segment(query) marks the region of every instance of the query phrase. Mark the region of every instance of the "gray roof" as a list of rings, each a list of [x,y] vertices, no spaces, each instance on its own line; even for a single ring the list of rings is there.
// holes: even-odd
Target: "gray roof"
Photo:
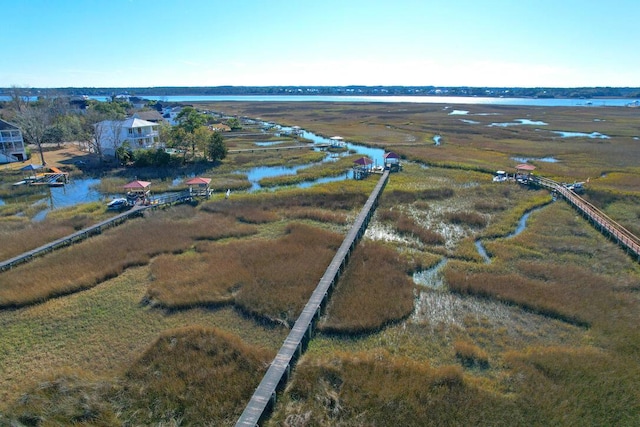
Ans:
[[[19,127],[3,120],[1,118],[0,120],[0,130],[19,130]]]
[[[148,110],[146,111],[140,111],[135,113],[134,116],[140,119],[148,121],[161,121],[163,120],[162,116],[158,111],[154,110]]]

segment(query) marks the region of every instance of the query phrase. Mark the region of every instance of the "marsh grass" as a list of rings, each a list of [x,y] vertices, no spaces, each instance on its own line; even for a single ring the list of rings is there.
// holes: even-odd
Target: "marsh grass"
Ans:
[[[3,243],[0,249],[0,259],[4,260],[36,248],[58,238],[63,237],[109,217],[112,213],[107,213],[104,207],[97,202],[50,212],[42,222],[34,222],[22,220],[8,221],[0,221],[0,238]]]
[[[245,312],[257,317],[275,322],[289,323],[295,320],[330,262],[341,241],[340,235],[307,225],[292,223],[285,228],[284,235],[272,240],[253,239],[248,241],[202,244],[198,245],[198,252],[185,254],[178,257],[167,255],[156,259],[152,265],[152,274],[155,279],[149,289],[148,296],[150,300],[165,307],[180,308],[211,304],[233,303]]]
[[[79,371],[64,371],[54,374],[23,395],[21,399],[9,409],[9,417],[26,424],[41,425],[81,424],[96,425],[140,425],[154,423],[233,425],[259,382],[273,356],[273,352],[247,345],[236,336],[214,328],[191,326],[166,331],[128,368],[123,377],[117,380],[100,379]]]
[[[338,352],[327,356],[305,357],[296,368],[296,374],[276,412],[266,425],[296,425],[295,420],[303,419],[306,414],[318,426],[341,425],[392,425],[415,426],[469,425],[520,425],[517,416],[502,420],[500,416],[514,407],[513,403],[490,393],[484,392],[466,380],[460,367],[454,366],[431,367],[427,362],[419,362],[400,356],[392,356],[382,349],[368,353],[350,353]]]
[[[153,212],[143,219],[133,220],[93,238],[57,251],[15,268],[0,275],[0,307],[15,307],[44,301],[48,298],[63,295],[93,286],[100,282],[116,276],[129,267],[147,264],[152,257],[164,253],[175,253],[184,251],[196,240],[209,239],[213,240],[225,237],[242,236],[255,233],[252,227],[236,223],[233,219],[196,212],[193,208],[186,205],[165,211]]]
[[[429,212],[453,211],[474,212],[489,219],[485,228],[468,230],[452,240],[451,254],[462,261],[450,259],[443,271],[449,287],[459,285],[465,293],[421,292],[419,301],[432,303],[433,316],[456,317],[451,324],[441,323],[427,311],[365,336],[322,336],[310,344],[311,351],[300,362],[287,391],[278,404],[271,425],[372,425],[634,425],[638,423],[637,375],[639,347],[638,322],[637,265],[561,201],[531,214],[524,232],[510,239],[501,238],[512,233],[523,214],[550,201],[548,192],[525,190],[516,185],[492,185],[491,173],[497,169],[512,170],[515,157],[556,157],[557,163],[536,162],[537,173],[561,181],[582,181],[591,176],[593,194],[585,193],[599,207],[632,226],[636,218],[633,183],[638,174],[639,146],[628,137],[633,121],[632,112],[614,109],[516,108],[488,106],[463,106],[480,125],[464,125],[440,106],[402,105],[403,112],[373,106],[306,104],[290,116],[293,123],[326,135],[339,134],[353,140],[368,140],[430,167],[419,169],[408,163],[401,174],[392,176],[383,197],[379,213],[393,205],[393,211],[423,210],[413,217],[426,218]],[[465,371],[461,398],[449,395],[432,408],[429,402],[439,402],[443,395],[423,385],[428,393],[414,401],[416,376],[397,376],[388,384],[383,373],[357,369],[344,360],[369,361],[362,349],[379,356],[381,347],[416,360],[432,359],[441,365],[462,364],[456,356],[456,340],[470,347],[465,352],[458,343],[458,352],[483,359],[485,351],[491,363],[486,369]],[[549,128],[594,132],[594,117],[599,118],[598,131],[614,136],[605,143],[586,139],[560,139],[542,129],[487,127],[494,121],[505,122],[526,116],[549,123]],[[283,118],[287,106],[234,104],[233,109],[258,112],[261,117]],[[455,188],[451,202],[424,199],[418,208],[416,193],[423,188]],[[619,194],[598,183],[603,173],[612,173],[612,165],[626,177],[613,175],[609,183],[620,184]],[[490,264],[482,263],[473,244],[479,236],[493,257]],[[437,130],[445,140],[440,147],[425,143],[423,135],[431,135]],[[383,214],[383,222],[394,222],[397,216]],[[378,356],[381,366],[390,366],[386,358]],[[328,120],[316,121],[321,112]],[[389,244],[407,246],[393,239]]]
[[[459,340],[454,343],[454,349],[456,356],[464,367],[469,368],[477,367],[483,369],[487,369],[489,366],[488,354],[476,345],[467,341]]]
[[[394,249],[386,247],[379,243],[366,241],[358,245],[354,251],[348,266],[338,283],[328,308],[326,317],[319,326],[321,330],[330,333],[355,334],[371,332],[379,329],[390,323],[398,321],[408,316],[413,310],[413,285],[408,274],[411,266]]]
[[[445,243],[444,237],[439,233],[429,229],[419,223],[411,216],[396,209],[379,209],[377,213],[378,220],[384,223],[391,223],[391,224],[399,235],[404,236],[417,238],[425,245],[441,245]]]
[[[460,225],[466,225],[475,228],[481,228],[487,225],[488,221],[486,217],[476,212],[468,211],[456,211],[444,213],[445,219],[449,222]]]
[[[177,421],[186,424],[234,425],[265,372],[274,353],[248,345],[234,335],[216,329],[196,327],[165,331],[157,340],[126,372],[124,382],[125,388],[119,398],[125,421],[132,424],[145,424],[152,420],[159,423]]]
[[[392,108],[369,105],[303,103],[291,114],[287,106],[233,103],[229,109],[248,108],[264,118],[296,124],[328,136],[336,134],[393,150],[428,167],[410,163],[391,178],[380,207],[406,213],[421,223],[427,216],[431,227],[445,224],[434,214],[449,211],[475,212],[489,219],[485,229],[462,228],[460,235],[447,236],[447,248],[411,246],[394,239],[387,243],[406,260],[388,267],[395,272],[415,267],[416,260],[453,255],[444,270],[463,291],[418,290],[413,314],[365,334],[317,334],[298,365],[269,425],[521,425],[639,425],[638,364],[640,349],[637,282],[640,275],[638,264],[596,231],[563,202],[554,203],[532,214],[523,233],[510,239],[500,239],[513,231],[523,213],[550,200],[547,192],[491,184],[491,172],[514,167],[513,157],[557,157],[558,163],[535,162],[539,174],[562,181],[592,179],[594,204],[616,215],[624,212],[625,224],[635,223],[634,185],[640,146],[630,138],[638,117],[631,109],[562,109],[464,106],[481,125],[463,125],[440,105],[404,105]],[[117,379],[113,366],[141,368],[124,403],[141,410],[130,415],[131,424],[152,424],[160,421],[144,418],[145,410],[168,409],[157,417],[165,423],[198,424],[180,416],[179,403],[202,399],[181,386],[192,366],[176,366],[180,380],[161,370],[163,365],[172,366],[169,334],[161,337],[162,357],[145,359],[144,366],[136,365],[128,346],[147,349],[163,321],[221,325],[252,344],[261,335],[269,348],[277,349],[287,331],[282,327],[263,328],[251,316],[239,316],[231,306],[162,311],[138,303],[146,295],[149,267],[131,268],[105,285],[139,272],[129,286],[139,285],[135,308],[122,313],[104,301],[89,299],[101,286],[25,308],[1,311],[5,375],[0,395],[16,397],[25,390],[24,380],[52,367],[48,360],[56,360],[56,365],[84,366]],[[284,239],[287,219],[293,211],[336,212],[349,218],[364,201],[372,184],[351,180],[305,190],[256,195],[256,205],[238,210],[254,211],[254,224],[242,224],[257,233],[248,237],[219,238],[204,232],[192,234],[184,249],[169,249],[158,257],[178,268],[181,260],[198,267],[185,272],[196,277],[205,257],[229,245],[244,244],[252,278],[266,271],[269,281],[255,286],[255,300],[242,309],[288,324],[304,292],[289,305],[291,289],[277,283],[282,258],[307,247]],[[597,130],[614,135],[607,143],[559,138],[525,127],[502,129],[486,125],[530,116],[558,129],[593,132],[594,115],[603,120]],[[212,286],[203,295],[235,299],[248,287],[220,286],[208,277],[194,280]],[[456,352],[489,362],[485,369],[463,369]],[[472,255],[476,238],[481,237],[493,259],[489,265]],[[166,381],[153,402],[135,393]],[[449,197],[419,197],[424,189],[452,189]],[[236,217],[231,209],[221,212],[202,209],[203,218]],[[230,161],[216,169],[232,181],[237,166]],[[173,227],[192,231],[187,216],[170,220]],[[60,344],[56,334],[63,317],[70,337]],[[620,175],[598,187],[602,172],[612,173],[612,164]],[[246,164],[261,164],[261,153],[238,158]],[[84,303],[66,311],[60,305],[86,296]],[[107,300],[113,305],[129,287],[115,290]],[[437,131],[445,142],[437,148],[428,139]],[[34,312],[54,305],[59,308],[30,319]],[[197,313],[216,317],[197,321],[189,320]],[[207,368],[211,359],[188,358],[194,361]],[[255,211],[275,212],[276,222]],[[320,250],[324,255],[326,234],[320,233]],[[190,334],[183,347],[199,338]],[[77,317],[93,319],[90,323],[78,323]],[[30,312],[26,319],[11,316]],[[312,228],[325,227],[317,220]]]

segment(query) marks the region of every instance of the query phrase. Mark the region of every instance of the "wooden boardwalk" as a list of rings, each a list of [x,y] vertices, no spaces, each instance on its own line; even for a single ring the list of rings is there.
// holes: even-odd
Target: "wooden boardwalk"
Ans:
[[[182,192],[159,196],[153,199],[150,204],[142,205],[135,205],[130,209],[110,218],[34,249],[4,261],[0,261],[0,272],[4,271],[26,262],[57,249],[77,243],[90,237],[99,234],[105,229],[118,225],[133,217],[141,216],[143,211],[171,204],[184,203],[200,197],[209,197],[210,192],[196,189],[192,191],[187,190]]]
[[[353,250],[365,231],[376,207],[380,196],[388,180],[389,171],[385,171],[371,194],[344,240],[291,330],[236,424],[237,427],[246,426],[255,427],[269,415],[275,405],[276,393],[284,387],[290,375],[292,367],[305,349],[312,336],[315,325],[317,321],[326,308],[330,294],[340,275],[344,269]]]
[[[593,226],[618,244],[635,259],[640,263],[640,239],[628,230],[609,217],[603,212],[563,185],[555,181],[549,179],[536,177],[529,182],[534,185],[538,185],[548,189],[562,197],[587,219]]]
[[[119,224],[134,216],[142,215],[142,211],[152,206],[135,206],[129,210],[121,213],[115,216],[69,235],[58,239],[32,250],[28,251],[10,259],[0,262],[0,271],[4,271],[18,265],[29,261],[37,257],[62,247],[68,246],[88,238],[94,235],[99,234],[105,229]]]

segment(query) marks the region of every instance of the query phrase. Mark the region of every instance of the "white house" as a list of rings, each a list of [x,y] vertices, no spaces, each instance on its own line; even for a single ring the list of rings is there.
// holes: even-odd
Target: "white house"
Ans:
[[[0,119],[0,163],[7,163],[26,160],[27,159],[27,155],[21,130],[16,126]]]
[[[137,118],[133,117],[122,121],[103,121],[95,124],[95,142],[99,147],[102,155],[109,156],[115,156],[116,149],[127,141],[132,150],[140,149],[155,148],[162,146],[159,139],[159,129],[158,124]]]
[[[173,126],[177,124],[176,117],[177,119],[178,114],[182,111],[182,107],[181,106],[178,106],[174,107],[167,107],[163,108],[162,112],[162,116],[169,124]]]

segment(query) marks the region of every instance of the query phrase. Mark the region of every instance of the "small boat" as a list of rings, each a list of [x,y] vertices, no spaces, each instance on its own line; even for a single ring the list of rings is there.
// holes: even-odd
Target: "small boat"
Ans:
[[[130,205],[129,201],[125,198],[117,198],[108,203],[107,208],[109,210],[121,210],[130,207]]]
[[[493,182],[504,182],[508,180],[508,176],[505,171],[499,170],[498,170],[493,178]]]

